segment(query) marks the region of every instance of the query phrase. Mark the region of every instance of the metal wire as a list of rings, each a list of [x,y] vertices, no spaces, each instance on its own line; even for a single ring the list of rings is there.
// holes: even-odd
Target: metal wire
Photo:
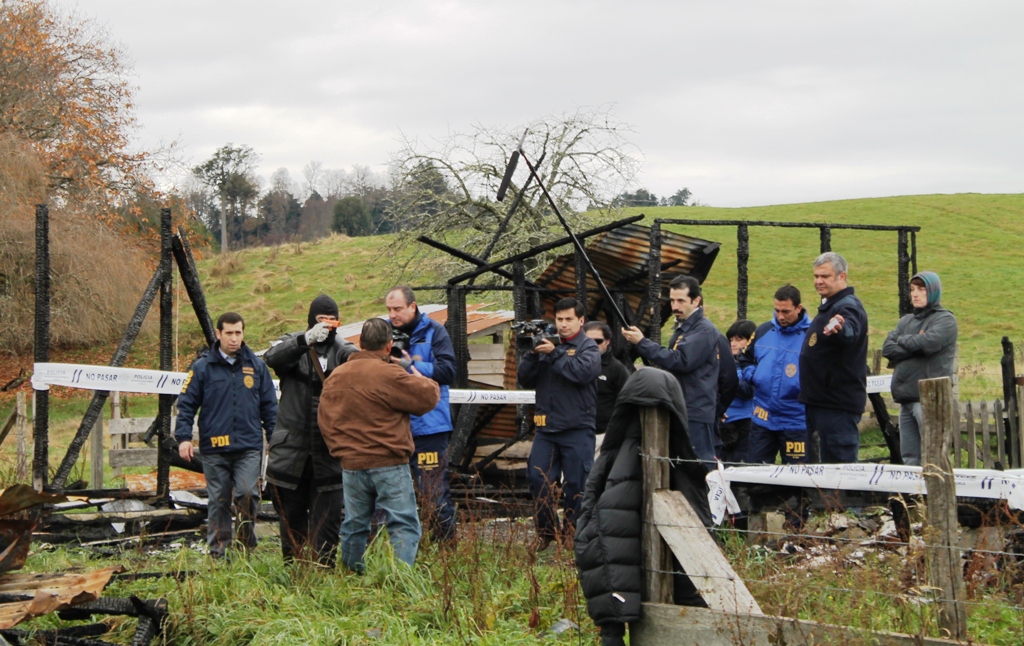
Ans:
[[[819,542],[844,542],[857,543],[862,546],[871,547],[864,542],[875,541],[883,543],[885,547],[891,547],[895,548],[904,547],[911,548],[915,547],[941,549],[956,549],[964,552],[1005,556],[1013,557],[1024,560],[1024,553],[968,548],[958,545],[927,544],[915,545],[909,542],[897,540],[893,541],[880,539],[831,536],[826,536],[818,534],[806,534],[783,532],[774,532],[721,526],[708,528],[702,525],[685,525],[669,523],[661,523],[644,520],[643,524],[658,527],[672,527],[682,529],[708,529],[714,531],[742,534],[765,535],[792,538],[801,538],[813,540]]]
[[[660,574],[679,575],[695,578],[715,579],[735,582],[739,580],[745,583],[759,583],[769,585],[777,585],[781,582],[761,579],[745,579],[711,575],[691,575],[682,571],[670,571],[644,567],[644,571]],[[905,601],[916,598],[915,595],[884,593],[876,590],[862,590],[858,589],[816,585],[812,590],[818,590],[859,594],[870,594],[882,596],[898,600]],[[1015,610],[1024,610],[1024,606],[1020,606],[996,602],[985,602],[961,600],[955,600],[944,597],[928,597],[928,600],[934,603],[948,601],[959,604],[979,606],[997,606]]]

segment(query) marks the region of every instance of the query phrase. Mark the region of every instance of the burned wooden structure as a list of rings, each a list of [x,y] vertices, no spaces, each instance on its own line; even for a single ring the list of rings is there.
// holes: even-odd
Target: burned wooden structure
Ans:
[[[605,320],[613,329],[636,324],[650,337],[661,339],[661,322],[671,314],[666,289],[652,290],[649,286],[653,266],[659,276],[691,275],[702,281],[707,277],[720,249],[719,243],[673,233],[658,234],[656,241],[648,228],[637,224],[645,216],[636,215],[582,232],[574,236],[585,246],[587,259],[578,247],[568,254],[557,256],[541,275],[533,279],[526,278],[526,260],[574,243],[569,236],[558,238],[502,260],[490,262],[426,237],[418,240],[477,267],[453,277],[443,285],[417,286],[416,290],[443,290],[446,294],[449,316],[446,327],[453,341],[457,362],[456,389],[469,386],[468,365],[470,354],[465,322],[458,313],[466,311],[466,295],[499,291],[511,291],[516,321],[524,321],[553,316],[554,305],[561,297],[572,296],[586,304],[587,320]],[[500,405],[460,404],[453,418],[455,427],[449,450],[452,464],[469,470],[475,447],[471,441],[481,429],[502,413]],[[514,429],[500,446],[471,469],[477,472],[510,446],[528,436],[532,428],[525,406],[518,406]],[[636,358],[632,347],[616,337],[612,350],[630,366]],[[471,282],[487,273],[493,273],[505,283],[478,285]],[[519,357],[510,356],[507,363],[513,376]],[[588,267],[588,262],[603,277],[604,289]]]
[[[552,315],[553,304],[564,295],[573,295],[587,304],[587,318],[606,321],[614,329],[626,324],[640,327],[648,338],[660,342],[662,324],[672,316],[667,296],[667,285],[677,274],[691,275],[703,283],[718,253],[721,244],[668,231],[664,225],[735,227],[737,243],[737,318],[747,317],[750,227],[769,227],[819,230],[820,253],[830,251],[833,230],[896,232],[896,273],[900,315],[910,312],[909,280],[917,271],[917,226],[733,220],[708,220],[656,218],[650,227],[639,226],[642,215],[619,220],[575,235],[577,240],[586,243],[586,258],[577,246],[570,253],[558,256],[538,278],[527,280],[525,261],[574,242],[568,235],[499,261],[489,261],[490,245],[481,258],[424,236],[419,241],[477,267],[450,278],[445,285],[418,286],[416,290],[444,290],[451,312],[464,312],[468,294],[511,290],[517,322]],[[474,437],[497,416],[509,416],[497,406],[462,404],[454,415],[455,427],[450,448],[452,464],[468,470],[474,453]],[[458,366],[455,388],[467,388],[469,349],[465,333],[465,322],[452,317],[447,327],[454,343]],[[518,406],[514,430],[499,447],[471,469],[477,471],[515,443],[526,438],[532,429],[524,406]],[[872,403],[895,462],[899,463],[898,438],[880,395],[872,395]],[[616,334],[611,350],[629,366],[637,359],[630,346]],[[489,272],[505,282],[480,286],[473,282]],[[588,260],[604,279],[600,283],[588,269]],[[519,357],[509,357],[513,374]]]
[[[171,370],[173,357],[172,296],[173,271],[175,263],[207,342],[211,345],[215,340],[212,321],[208,311],[192,253],[183,232],[172,233],[171,209],[161,209],[160,231],[160,260],[110,361],[109,366],[119,367],[123,365],[150,309],[159,294],[160,322],[160,370]],[[49,467],[48,444],[48,391],[35,390],[34,439],[35,443],[32,470],[33,485],[38,490],[62,491],[67,484],[67,480],[83,446],[96,425],[110,392],[96,390],[79,426],[51,482],[48,482]],[[49,213],[46,205],[38,205],[36,211],[36,291],[35,314],[35,361],[40,364],[49,361],[50,321]],[[171,416],[175,395],[160,395],[159,413],[147,439],[156,435],[160,447],[168,448],[171,440]],[[177,462],[176,453],[169,450],[159,450],[157,488],[156,494],[165,506],[169,506],[169,472],[172,461]]]

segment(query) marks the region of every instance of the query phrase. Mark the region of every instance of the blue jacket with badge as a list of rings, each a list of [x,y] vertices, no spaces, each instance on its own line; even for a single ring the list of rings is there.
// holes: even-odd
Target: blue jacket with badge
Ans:
[[[272,377],[265,363],[260,359],[243,343],[237,354],[235,364],[230,364],[223,356],[217,341],[206,355],[196,360],[186,378],[182,393],[177,400],[178,414],[175,429],[175,439],[179,442],[192,440],[192,429],[197,411],[199,411],[199,453],[224,453],[263,448],[263,430],[269,442],[276,423],[278,404]]]
[[[742,368],[742,379],[753,385],[753,423],[772,431],[804,430],[806,426],[805,407],[799,400],[800,392],[799,357],[806,333],[812,322],[805,311],[802,316],[793,326],[782,326],[776,318],[759,326],[751,342],[740,357]]]
[[[411,417],[412,436],[421,436],[453,431],[449,401],[449,389],[455,378],[456,370],[456,360],[452,341],[444,326],[418,310],[415,320],[410,325],[399,329],[410,336],[408,353],[413,359],[413,366],[423,375],[435,381],[440,387],[440,399],[438,405],[426,415]]]
[[[531,352],[524,356],[517,370],[518,379],[524,387],[534,389],[536,394],[535,419],[538,431],[543,432],[595,429],[596,417],[597,380],[601,373],[601,353],[596,343],[581,331],[569,339],[564,339],[547,355]]]

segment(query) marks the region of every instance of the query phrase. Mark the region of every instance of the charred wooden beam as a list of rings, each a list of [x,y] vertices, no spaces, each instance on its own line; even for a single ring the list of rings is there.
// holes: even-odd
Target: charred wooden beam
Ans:
[[[36,205],[36,222],[35,241],[36,245],[35,276],[34,349],[34,362],[45,363],[49,361],[50,332],[50,293],[49,214],[47,204]],[[46,487],[49,467],[48,458],[48,390],[35,390],[33,429],[34,444],[32,474],[34,487],[39,491]]]
[[[171,241],[173,255],[179,271],[183,284],[191,302],[193,310],[199,322],[205,339],[208,345],[212,345],[216,340],[213,323],[207,305],[205,297],[196,269],[195,261],[183,232],[179,230],[178,234],[174,236]]]
[[[747,315],[748,291],[748,278],[749,244],[749,233],[748,226],[744,224],[737,226],[737,268],[738,272],[737,281],[737,319],[745,319]]]
[[[705,220],[687,219],[659,218],[654,221],[661,224],[688,225],[724,226],[737,226],[741,225],[754,226],[762,226],[786,228],[823,228],[880,231],[900,231],[917,232],[921,230],[921,226],[899,225],[840,224],[828,223],[797,222],[762,221],[746,220]]]
[[[160,287],[160,332],[160,370],[169,371],[173,369],[173,286],[171,266],[173,261],[172,244],[172,220],[170,208],[162,208],[161,213],[161,265],[168,267]],[[176,396],[169,394],[160,394],[157,420],[159,424],[158,437],[157,494],[161,501],[160,506],[168,507],[170,488],[169,480],[170,466],[170,451],[169,447],[172,409]]]
[[[908,236],[905,230],[898,231],[897,252],[897,273],[898,291],[900,315],[903,316],[912,312],[913,308],[910,298],[909,287],[910,276],[908,273],[909,269],[910,259],[908,248]]]
[[[661,293],[662,289],[661,280],[661,227],[658,220],[655,220],[650,229],[648,265],[649,282],[647,291],[648,321],[646,336],[660,345],[661,339]]]

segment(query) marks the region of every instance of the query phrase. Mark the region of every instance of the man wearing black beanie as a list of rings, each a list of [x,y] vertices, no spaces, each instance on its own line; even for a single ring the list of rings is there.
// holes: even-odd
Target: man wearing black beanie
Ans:
[[[312,548],[317,562],[328,567],[334,567],[343,507],[342,470],[339,462],[331,456],[320,432],[317,417],[323,382],[331,372],[357,350],[355,345],[337,336],[338,306],[328,295],[319,295],[310,304],[306,331],[286,334],[272,344],[263,358],[279,377],[281,394],[277,427],[270,441],[267,480],[273,485],[274,503],[280,518],[280,530],[283,556],[286,562],[301,557],[305,546]]]

